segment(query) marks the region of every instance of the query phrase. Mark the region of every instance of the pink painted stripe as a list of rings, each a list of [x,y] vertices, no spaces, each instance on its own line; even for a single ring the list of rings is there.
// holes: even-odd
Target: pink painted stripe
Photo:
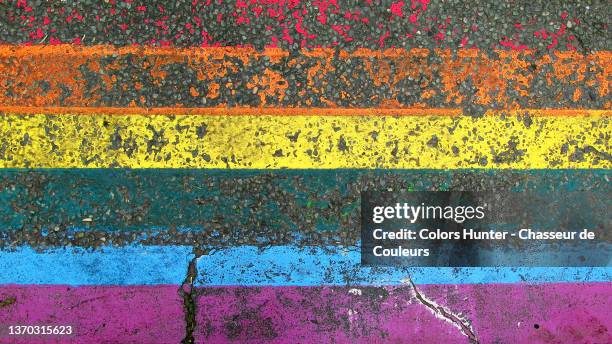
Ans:
[[[198,300],[196,339],[201,343],[251,342],[256,343],[405,343],[409,342],[432,343],[469,343],[468,337],[457,326],[436,316],[430,308],[417,299],[410,286],[388,287],[212,287],[200,289],[201,295]],[[466,324],[480,343],[610,343],[612,326],[612,283],[537,284],[425,285],[417,287],[424,300],[443,306],[448,315]]]
[[[540,284],[428,285],[418,286],[422,299],[431,304],[427,306],[419,301],[410,286],[373,287],[210,287],[199,289],[196,337],[198,343],[225,343],[232,342],[277,343],[295,342],[306,343],[381,343],[428,342],[467,343],[468,339],[460,328],[434,314],[430,307],[434,304],[444,307],[445,314],[465,324],[481,343],[599,343],[612,342],[612,321],[609,310],[612,305],[612,283],[568,283],[564,284]],[[79,287],[31,285],[13,286],[0,286],[0,325],[17,324],[69,324],[75,327],[76,335],[69,337],[46,337],[0,338],[0,343],[90,343],[94,342],[117,343],[179,343],[185,334],[182,301],[175,286],[129,286]]]
[[[80,287],[27,285],[2,285],[0,289],[0,324],[3,328],[0,343],[146,343],[150,344],[161,343],[179,343],[185,334],[183,302],[178,293],[178,286],[170,285],[144,286],[84,286]],[[76,333],[72,336],[28,336],[19,338],[7,336],[6,326],[11,324],[20,325],[72,325]]]

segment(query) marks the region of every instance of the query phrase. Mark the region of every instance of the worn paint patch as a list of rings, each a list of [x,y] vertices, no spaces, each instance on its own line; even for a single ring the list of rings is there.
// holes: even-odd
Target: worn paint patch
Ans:
[[[91,248],[111,243],[117,247],[134,244],[193,246],[204,251],[236,245],[322,245],[339,244],[347,246],[356,245],[360,235],[360,192],[368,190],[453,191],[531,191],[546,197],[552,191],[562,192],[588,191],[604,200],[612,190],[609,170],[477,170],[472,171],[410,170],[230,170],[168,169],[58,169],[46,170],[0,169],[0,242],[4,247],[27,245],[38,248],[67,245]],[[551,224],[552,219],[542,214],[541,222]]]
[[[543,54],[532,51],[498,51],[491,55],[476,49],[454,51],[438,49],[394,49],[382,50],[360,49],[349,51],[322,48],[310,50],[294,51],[271,48],[261,51],[250,48],[216,48],[198,49],[95,46],[94,47],[63,46],[0,46],[0,73],[4,80],[0,85],[0,105],[7,107],[33,106],[100,107],[187,107],[258,107],[325,108],[464,108],[465,114],[479,115],[487,109],[528,109],[541,108],[564,109],[610,109],[611,52],[603,51],[587,54],[569,51]]]
[[[227,288],[207,288],[199,289],[198,305],[201,310],[196,316],[200,325],[195,337],[201,342],[227,343],[251,340],[261,343],[285,343],[290,342],[313,343],[358,343],[367,342],[374,343],[411,341],[429,343],[439,342],[468,343],[466,339],[457,329],[433,316],[427,309],[413,300],[408,288],[399,289],[393,292],[394,288],[357,288],[358,292],[349,292],[348,287],[274,288],[225,287]]]
[[[468,338],[452,325],[434,317],[415,297],[411,286],[355,287],[338,286],[334,287],[209,287],[200,290],[197,338],[202,342],[226,343],[248,339],[264,343],[307,342],[364,343],[415,342],[438,343],[469,343]],[[533,285],[524,284],[448,285],[423,285],[418,287],[420,292],[464,319],[473,329],[476,340],[482,343],[534,343],[591,341],[596,342],[609,342],[612,338],[608,330],[612,326],[607,310],[612,300],[608,283]]]
[[[374,268],[361,266],[359,252],[356,247],[327,246],[317,247],[275,246],[264,248],[252,246],[235,246],[200,255],[193,269],[197,273],[190,275],[189,283],[195,286],[272,286],[371,285],[402,285],[408,275],[417,285],[426,284],[518,283],[526,281],[536,283],[571,282],[612,282],[612,267],[594,268],[408,268],[404,267]],[[36,251],[28,246],[3,250],[0,256],[0,266],[7,267],[0,270],[0,284],[80,285],[154,285],[167,284],[180,285],[188,274],[188,263],[195,259],[190,246],[146,246],[112,247],[108,246],[90,250],[75,248],[59,248]]]
[[[287,245],[264,248],[252,246],[240,246],[216,250],[198,258],[198,271],[202,272],[196,281],[198,286],[312,286],[333,285],[337,286],[356,285],[368,285],[372,286],[404,284],[408,275],[416,285],[429,284],[515,283],[527,282],[536,283],[573,282],[612,282],[612,267],[590,268],[551,267],[541,268],[510,267],[442,268],[372,267],[361,265],[359,247],[320,246],[316,247],[299,247]]]
[[[0,343],[92,343],[96,342],[129,343],[179,343],[185,333],[185,325],[183,319],[182,301],[177,291],[179,286],[173,285],[139,286],[92,286],[74,287],[62,285],[0,285],[0,298],[11,297],[16,300],[11,306],[0,308]],[[71,325],[73,334],[68,336],[9,336],[6,326],[11,325]]]
[[[438,286],[418,286],[427,296],[461,314],[470,321],[478,333],[478,337],[482,343],[509,342],[539,343],[608,342],[612,339],[612,335],[609,330],[612,326],[612,322],[606,310],[612,302],[611,283],[557,283],[532,285],[519,283],[490,286],[486,285]]]
[[[609,140],[611,131],[608,117],[599,115],[572,117],[537,117],[520,112],[512,115],[496,114],[479,118],[439,116],[400,117],[338,116],[258,116],[223,117],[210,116],[82,115],[29,115],[7,114],[0,117],[0,134],[4,139],[0,148],[0,168],[195,168],[260,169],[304,168],[309,169],[365,168],[442,169],[479,168],[517,169],[610,168],[611,164]]]
[[[523,50],[530,48],[546,51],[555,50],[600,50],[608,48],[610,40],[608,10],[605,2],[549,2],[544,6],[539,2],[522,2],[518,4],[496,1],[467,2],[455,0],[439,1],[422,0],[342,1],[317,0],[271,1],[174,1],[171,5],[164,1],[143,0],[92,2],[61,4],[27,0],[3,1],[4,22],[13,29],[0,32],[0,41],[16,44],[58,44],[65,43],[89,45],[102,43],[119,45],[190,46],[277,46],[291,49],[333,46],[348,48],[367,47],[378,49],[389,47],[444,47],[452,49],[470,48]]]
[[[4,249],[0,255],[0,285],[14,284],[97,285],[148,285],[171,284],[180,285],[183,280],[187,270],[187,264],[193,257],[191,247],[179,246],[141,246],[119,247],[105,246],[94,251],[80,248],[66,247],[37,251],[30,247],[19,247],[11,249]]]

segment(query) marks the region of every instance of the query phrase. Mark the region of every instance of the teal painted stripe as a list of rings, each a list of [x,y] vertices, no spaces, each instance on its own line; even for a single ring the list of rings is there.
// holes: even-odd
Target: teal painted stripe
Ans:
[[[608,282],[612,281],[612,267],[590,268],[547,267],[543,268],[514,268],[510,267],[498,268],[412,268],[366,267],[360,265],[360,254],[356,248],[323,247],[300,248],[293,246],[276,246],[263,249],[251,246],[241,246],[212,252],[208,255],[200,257],[197,264],[200,275],[197,281],[199,286],[227,286],[234,285],[257,286],[308,286],[331,285],[401,285],[410,277],[417,284],[460,284],[507,283]]]
[[[159,233],[169,228],[196,230],[224,229],[238,231],[253,244],[262,243],[250,230],[264,227],[279,232],[315,230],[321,232],[351,228],[359,218],[359,192],[363,190],[465,190],[469,191],[492,190],[531,190],[545,194],[552,190],[611,192],[610,171],[604,170],[461,171],[410,170],[298,170],[276,171],[195,170],[155,170],[91,169],[29,170],[0,169],[0,232],[39,229],[43,237],[51,229],[82,229],[106,231],[125,230],[139,231],[145,228],[155,228]],[[211,235],[207,240],[218,240]]]
[[[93,251],[79,248],[61,248],[38,252],[29,247],[20,247],[10,251],[6,250],[0,251],[0,284],[51,284],[74,285],[156,285],[171,284],[178,285],[182,283],[186,276],[188,263],[193,257],[191,247],[181,246],[131,246],[118,248],[106,246]]]

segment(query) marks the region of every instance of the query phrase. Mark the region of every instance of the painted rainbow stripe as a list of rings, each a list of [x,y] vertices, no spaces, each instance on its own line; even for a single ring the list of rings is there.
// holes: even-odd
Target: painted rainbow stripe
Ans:
[[[249,246],[241,246],[221,250],[198,259],[198,271],[202,271],[201,277],[197,282],[207,286],[230,286],[235,285],[258,286],[272,285],[281,286],[361,285],[405,285],[409,279],[418,284],[454,284],[507,283],[608,282],[612,277],[612,267],[592,268],[480,268],[403,268],[369,267],[361,266],[359,250],[355,247],[310,247],[276,246],[265,249]]]
[[[385,117],[363,116],[218,116],[80,115],[29,115],[7,114],[0,117],[0,135],[5,139],[0,157],[0,168],[149,168],[312,169],[366,168],[411,169],[510,168],[514,169],[609,168],[611,164],[606,137],[610,137],[609,111],[587,111],[586,116],[526,116],[520,111],[511,115],[499,114],[475,118],[464,116],[413,116]]]
[[[227,343],[250,340],[273,343],[300,342],[328,342],[331,338],[338,343],[398,343],[411,342],[436,343],[470,343],[469,338],[463,334],[459,326],[442,319],[421,303],[409,287],[341,287],[268,287],[264,288],[230,287],[203,289],[198,299],[198,324],[205,324],[196,330],[196,338],[201,342]],[[606,329],[611,325],[608,308],[612,300],[609,290],[612,283],[584,283],[532,285],[517,284],[441,285],[419,285],[419,292],[427,296],[433,305],[441,305],[457,314],[457,319],[465,322],[476,331],[478,341],[482,343],[514,343],[579,342],[586,339],[596,342],[609,342],[612,337]]]
[[[288,240],[298,239],[300,243],[355,243],[358,237],[360,191],[368,189],[435,191],[466,189],[473,191],[517,191],[529,190],[542,198],[548,197],[550,191],[587,191],[604,201],[611,189],[609,172],[604,169],[580,170],[450,170],[242,170],[208,169],[43,169],[39,170],[1,169],[0,174],[0,201],[11,206],[0,208],[0,234],[4,240],[16,244],[37,236],[53,246],[55,240],[68,240],[77,247],[94,247],[88,235],[103,236],[115,245],[154,238],[170,245],[193,244],[192,232],[205,240],[206,245],[222,247],[241,243],[234,237],[214,236],[214,230],[229,229],[244,240],[242,244],[264,245],[278,243],[277,234],[286,234]],[[557,226],[559,221],[544,214],[536,220],[541,225]],[[249,212],[237,212],[231,207],[238,204],[248,206]],[[264,224],[268,234],[251,230]],[[120,240],[122,234],[135,236]],[[37,204],[33,215],[32,204]]]
[[[2,305],[0,312],[0,342],[32,344],[45,343],[92,343],[104,341],[110,343],[178,343],[185,337],[185,328],[183,302],[176,285],[134,286],[117,285],[111,286],[90,286],[72,287],[61,283],[52,285],[0,285],[0,301]],[[66,337],[56,336],[37,337],[33,336],[11,337],[6,336],[8,324],[30,324],[34,325],[61,324],[72,326],[74,334]],[[46,269],[47,273],[52,270]]]
[[[358,49],[351,51],[324,48],[296,51],[234,47],[216,48],[167,48],[98,46],[86,47],[71,45],[49,46],[0,46],[0,73],[5,80],[0,86],[0,106],[7,112],[23,107],[87,107],[92,112],[101,107],[169,108],[167,113],[184,113],[181,108],[212,108],[216,111],[237,107],[268,107],[309,108],[309,114],[317,113],[315,108],[361,108],[380,109],[467,108],[479,114],[488,109],[508,110],[531,109],[610,109],[611,51],[599,51],[588,54],[566,51],[543,54],[533,51],[487,51],[472,49],[454,51],[439,49],[390,49],[386,50]]]
[[[188,262],[193,259],[192,248],[185,246],[151,246],[101,247],[96,250],[66,247],[46,250],[39,252],[28,246],[22,246],[11,250],[4,250],[0,256],[0,264],[3,268],[0,274],[0,285],[21,284],[82,286],[111,285],[180,285],[186,275]]]
[[[235,246],[229,248],[216,250],[197,259],[196,266],[199,273],[192,282],[196,286],[208,287],[221,286],[308,286],[335,285],[393,286],[406,285],[408,277],[419,284],[548,283],[573,282],[609,282],[612,278],[612,267],[590,268],[375,268],[361,267],[359,252],[355,247],[317,247],[273,246],[266,249],[253,246]],[[48,249],[39,253],[28,247],[20,247],[12,251],[4,251],[0,258],[0,266],[11,267],[3,270],[0,276],[0,284],[25,284],[86,286],[91,285],[180,285],[186,277],[188,261],[193,257],[189,246],[137,246],[117,247],[103,246],[94,251],[77,248]]]
[[[460,342],[475,334],[482,342],[515,338],[520,341],[538,341],[546,330],[549,336],[566,340],[575,332],[563,326],[565,318],[551,316],[565,308],[554,301],[561,296],[572,301],[577,315],[575,328],[580,328],[594,338],[608,339],[596,329],[607,327],[605,292],[612,278],[612,268],[361,268],[357,251],[349,246],[307,247],[277,245],[264,249],[253,246],[216,246],[193,262],[192,246],[98,246],[95,250],[69,249],[45,249],[39,253],[26,246],[1,254],[0,266],[13,266],[0,276],[5,287],[2,295],[13,319],[27,319],[29,312],[50,297],[58,301],[39,321],[48,323],[52,317],[70,318],[83,334],[75,338],[83,343],[100,336],[147,343],[154,336],[158,342],[177,342],[177,338],[193,335],[194,342],[218,342],[254,338],[275,343],[299,339],[311,332],[342,342],[360,342],[409,337]],[[70,181],[80,183],[73,176],[81,171],[83,191],[91,196],[109,191],[108,181],[93,189],[96,173],[125,180],[126,172],[141,182],[116,187],[133,189],[136,198],[144,174],[153,173],[152,180],[178,180],[185,190],[185,176],[222,176],[229,181],[270,173],[269,169],[308,167],[304,170],[282,172],[311,180],[309,187],[321,193],[342,181],[365,174],[405,175],[422,188],[449,188],[458,174],[489,175],[493,182],[503,173],[521,174],[524,183],[507,187],[523,187],[584,189],[607,183],[609,163],[606,143],[600,138],[609,136],[608,111],[584,110],[578,115],[549,115],[545,110],[532,115],[491,113],[481,118],[421,114],[375,117],[354,115],[230,116],[139,114],[3,114],[0,128],[10,146],[2,158],[6,172],[25,179],[29,173],[45,180],[63,172]],[[537,318],[525,302],[513,301],[505,316],[492,317],[493,308],[456,301],[459,297],[493,304],[500,289],[517,299],[539,297],[547,318]],[[153,304],[159,312],[96,320],[109,330],[92,330],[95,324],[79,314],[67,315],[73,307],[103,313],[110,309],[130,309],[145,301]],[[429,307],[412,292],[409,281],[418,284],[419,295],[445,307],[446,317]],[[10,191],[18,182],[5,179],[5,200],[18,200],[28,193]],[[158,227],[167,202],[163,202],[148,223]],[[199,326],[187,327],[177,310],[196,309],[186,314]],[[372,151],[376,146],[382,159],[372,166],[370,156],[355,158]],[[172,195],[192,203],[207,193],[198,188],[195,196]],[[79,201],[73,220],[92,209]],[[48,190],[60,201],[65,182]],[[169,330],[164,334],[146,330],[154,322]],[[297,304],[303,310],[299,318],[286,316]],[[594,291],[583,299],[571,295],[584,288]],[[427,183],[427,173],[438,174],[443,182]],[[516,320],[530,325],[509,330],[508,322]],[[463,142],[471,144],[472,150],[460,150],[455,157],[452,146],[464,147]],[[96,229],[76,226],[73,231],[85,233]],[[342,168],[367,168],[352,175]],[[116,167],[155,168],[125,171]],[[520,160],[503,159],[519,152]],[[189,172],[185,167],[206,168],[197,172]],[[323,150],[320,156],[303,152]],[[389,319],[407,319],[396,325]],[[533,332],[535,323],[545,331]],[[156,228],[152,233],[162,233],[168,229]],[[504,141],[506,150],[495,151]],[[267,179],[278,180],[279,171]],[[55,209],[69,209],[69,202]],[[301,207],[307,206],[308,199],[301,200]],[[310,307],[306,300],[316,300]],[[592,170],[575,170],[578,166]]]
[[[7,4],[8,22],[17,29],[0,32],[0,41],[21,45],[0,45],[0,302],[0,343],[94,342],[165,343],[297,342],[376,343],[415,341],[461,343],[611,342],[612,268],[520,268],[374,268],[361,266],[358,249],[358,192],[364,188],[423,190],[485,189],[534,190],[544,196],[551,190],[587,190],[604,197],[610,192],[610,89],[612,54],[605,46],[608,34],[589,24],[599,5],[582,14],[572,5],[553,5],[559,32],[546,32],[540,17],[526,22],[510,14],[503,16],[504,30],[485,46],[476,24],[484,28],[497,23],[485,18],[480,24],[445,16],[445,6],[417,0],[371,6],[322,2],[311,8],[298,1],[263,3],[187,3],[170,8],[161,2],[111,4],[103,8],[106,27],[95,32],[81,22],[101,19],[78,10],[96,5],[49,11],[48,5],[18,1]],[[6,337],[6,324],[59,324],[74,325],[76,335],[69,338]],[[258,49],[243,45],[260,32],[255,25],[269,25]],[[587,52],[569,26],[594,42],[597,51]],[[241,27],[218,35],[221,24]],[[375,27],[387,29],[385,36],[371,37]],[[427,28],[439,33],[415,40]],[[497,14],[497,8],[485,6],[484,14]],[[176,23],[157,17],[171,13]],[[547,43],[547,51],[530,49]],[[383,49],[408,44],[410,49]],[[556,224],[542,214],[541,222]]]
[[[331,337],[339,343],[354,343],[399,341],[410,339],[433,342],[469,343],[468,339],[454,326],[437,317],[431,310],[419,303],[409,287],[340,287],[219,287],[198,289],[196,322],[201,325],[195,329],[194,338],[197,343],[227,343],[246,340],[276,343],[291,341],[310,341],[325,342]],[[610,342],[608,308],[610,302],[609,283],[565,283],[538,285],[519,284],[451,285],[423,285],[418,288],[434,302],[456,311],[476,329],[481,342],[544,342],[551,339],[561,342],[574,342],[586,337],[601,342]],[[28,285],[26,286],[0,286],[0,299],[12,301],[0,315],[0,323],[55,323],[59,319],[75,327],[76,334],[70,338],[72,343],[89,343],[103,338],[108,341],[145,343],[179,343],[185,332],[182,304],[176,286],[102,286],[80,287]],[[13,343],[48,343],[48,341],[24,338]]]
[[[420,300],[406,280],[408,275],[418,286],[418,292],[428,305],[439,305],[476,333],[482,342],[505,341],[536,342],[550,336],[562,341],[575,340],[578,333],[606,342],[611,336],[601,329],[610,325],[607,315],[612,268],[537,268],[403,269],[399,271],[365,269],[359,266],[359,254],[355,251],[333,254],[333,249],[276,247],[263,250],[253,247],[237,247],[203,256],[198,259],[199,276],[195,284],[196,320],[199,325],[193,333],[196,343],[227,342],[246,339],[278,343],[311,339],[324,341],[331,337],[341,343],[396,340],[403,338],[418,338],[431,341],[468,342],[457,323],[450,322]],[[184,289],[179,286],[186,264],[177,264],[189,256],[187,247],[143,247],[121,248],[106,247],[94,252],[72,249],[53,250],[37,253],[27,247],[0,255],[0,266],[18,267],[3,270],[0,291],[0,301],[4,310],[0,315],[0,323],[24,322],[53,323],[59,319],[75,327],[75,342],[82,343],[99,339],[122,341],[172,343],[183,338],[185,326],[182,318]],[[164,281],[151,268],[165,267],[159,271],[167,276]],[[38,342],[26,339],[17,343]]]

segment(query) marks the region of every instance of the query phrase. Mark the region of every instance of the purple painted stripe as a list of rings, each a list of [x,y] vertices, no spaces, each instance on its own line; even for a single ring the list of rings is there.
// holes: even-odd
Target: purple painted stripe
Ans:
[[[446,317],[462,323],[482,343],[612,343],[612,316],[609,311],[612,306],[612,283],[529,284],[430,285],[417,286],[421,302],[410,286],[358,287],[206,287],[199,291],[196,337],[200,343],[225,343],[236,342],[259,343],[404,343],[408,342],[439,343],[469,343],[468,339],[460,324],[445,320],[441,313],[446,312]],[[436,316],[430,307],[435,305],[445,307]]]
[[[172,285],[142,286],[84,286],[80,287],[28,285],[1,285],[0,290],[0,324],[3,328],[0,337],[0,343],[179,343],[185,334],[183,302],[178,293],[178,286]],[[73,325],[75,334],[71,336],[27,336],[19,338],[8,336],[6,327],[11,324],[18,325]]]

